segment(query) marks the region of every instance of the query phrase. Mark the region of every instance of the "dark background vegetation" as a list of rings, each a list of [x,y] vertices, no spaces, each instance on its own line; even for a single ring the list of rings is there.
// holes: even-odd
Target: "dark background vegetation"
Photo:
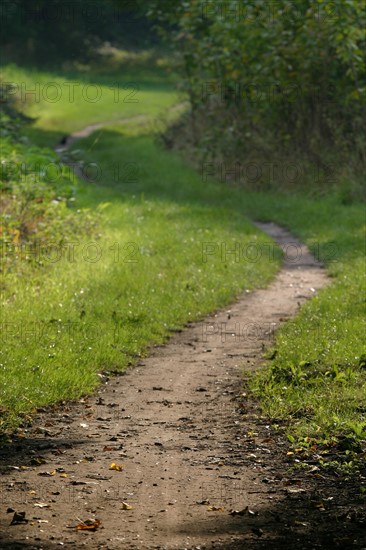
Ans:
[[[87,61],[95,57],[96,49],[106,41],[118,46],[139,49],[156,44],[156,34],[152,29],[153,22],[144,16],[143,2],[131,0],[39,0],[35,1],[21,0],[2,0],[1,13],[3,25],[1,45],[4,56],[16,62],[38,65],[42,63],[46,67],[55,67],[66,61]]]
[[[180,85],[188,94],[191,105],[190,115],[178,123],[165,138],[165,144],[194,153],[198,165],[215,159],[231,167],[236,163],[261,162],[264,155],[268,162],[295,162],[306,169],[295,185],[308,188],[313,193],[325,194],[336,188],[342,188],[344,203],[364,199],[364,167],[366,158],[364,132],[366,85],[365,54],[366,7],[362,0],[337,0],[330,2],[311,0],[265,2],[261,0],[228,0],[224,2],[191,0],[87,0],[36,0],[3,0],[1,8],[3,25],[1,44],[4,58],[16,62],[47,66],[59,66],[66,62],[86,63],[97,58],[100,47],[106,44],[129,50],[163,47],[173,53],[172,62],[180,77]],[[264,176],[259,182],[261,189],[284,186],[280,174],[269,179]],[[240,184],[254,187],[249,177],[241,179]],[[321,176],[314,179],[314,170]]]
[[[361,0],[324,2],[316,0],[308,0],[267,2],[247,0],[220,2],[201,2],[190,0],[173,3],[158,0],[151,2],[152,13],[163,25],[161,34],[180,51],[178,66],[184,87],[190,98],[192,109],[191,124],[180,124],[178,135],[198,151],[200,160],[222,159],[230,167],[245,161],[263,162],[263,158],[272,163],[290,161],[302,164],[310,176],[299,178],[298,183],[316,193],[325,194],[335,187],[348,186],[344,194],[344,202],[364,198],[364,170],[366,155],[363,127],[365,117],[366,83],[365,57],[366,45],[366,4]],[[267,187],[274,185],[277,189],[284,185],[280,176],[267,183]],[[322,177],[315,178],[311,165]],[[262,179],[261,188],[266,186]]]

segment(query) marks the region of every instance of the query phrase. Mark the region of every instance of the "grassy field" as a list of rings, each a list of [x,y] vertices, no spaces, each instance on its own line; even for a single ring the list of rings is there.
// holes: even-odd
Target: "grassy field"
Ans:
[[[50,147],[56,145],[62,136],[81,129],[88,125],[106,121],[111,122],[138,115],[149,115],[155,117],[164,113],[168,108],[177,103],[180,97],[166,74],[162,71],[143,68],[132,71],[129,67],[117,73],[110,74],[106,69],[92,72],[84,71],[60,71],[56,73],[42,71],[35,68],[22,68],[12,64],[1,66],[1,78],[4,84],[12,86],[12,93],[17,99],[17,105],[19,109],[35,119],[35,123],[25,133],[40,146]]]
[[[123,370],[146,352],[149,344],[164,341],[171,331],[233,300],[240,291],[266,285],[279,268],[279,252],[272,263],[263,254],[259,262],[236,262],[231,254],[223,260],[218,254],[205,263],[203,255],[210,243],[225,243],[229,250],[239,241],[242,245],[268,243],[269,239],[249,223],[249,219],[271,220],[286,226],[306,243],[326,265],[334,282],[302,308],[300,314],[279,331],[272,358],[251,384],[252,391],[261,398],[264,410],[271,418],[288,422],[288,436],[301,455],[321,445],[325,454],[336,445],[343,445],[345,453],[358,451],[364,446],[366,419],[366,379],[364,333],[365,291],[364,206],[359,204],[345,205],[337,193],[319,200],[304,196],[245,192],[219,184],[212,179],[205,182],[175,154],[162,150],[156,141],[151,122],[161,116],[180,99],[173,86],[162,78],[140,77],[141,102],[124,106],[114,102],[116,88],[111,90],[112,76],[101,75],[89,80],[101,86],[104,96],[99,108],[78,96],[78,104],[67,101],[26,104],[26,113],[39,116],[35,129],[27,132],[40,144],[56,144],[61,135],[95,122],[142,114],[148,117],[144,120],[110,126],[74,144],[70,158],[85,168],[89,181],[77,183],[74,210],[86,207],[98,220],[98,231],[68,233],[52,252],[45,246],[38,251],[38,267],[21,257],[4,284],[2,293],[4,326],[0,380],[0,404],[5,412],[0,418],[0,428],[15,425],[21,413],[27,413],[39,406],[91,392],[98,384],[98,373],[107,370]],[[62,85],[66,75],[50,75],[7,66],[6,80],[47,83],[52,79]],[[68,81],[86,82],[84,75],[68,75]],[[131,76],[122,76],[120,82],[126,82]]]

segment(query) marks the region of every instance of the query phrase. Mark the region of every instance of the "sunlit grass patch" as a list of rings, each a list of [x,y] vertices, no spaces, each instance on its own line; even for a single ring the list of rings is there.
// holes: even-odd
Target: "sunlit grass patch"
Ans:
[[[308,244],[315,255],[324,261],[332,278],[330,285],[302,307],[300,313],[278,331],[274,349],[266,367],[258,373],[251,384],[253,392],[260,397],[265,412],[273,418],[287,423],[287,432],[297,449],[308,438],[320,444],[330,441],[330,447],[338,446],[343,461],[349,463],[349,452],[359,452],[366,447],[366,354],[365,335],[366,331],[365,228],[364,205],[342,205],[336,196],[315,201],[305,197],[277,197],[269,203],[270,197],[250,195],[250,203],[262,217],[274,220],[287,226]]]
[[[55,146],[61,136],[81,129],[90,124],[107,121],[111,122],[138,115],[158,116],[181,100],[173,84],[159,74],[155,79],[150,75],[145,76],[143,71],[125,70],[115,74],[100,74],[94,70],[82,71],[45,72],[37,69],[22,68],[15,65],[6,65],[2,67],[1,74],[4,86],[9,86],[17,99],[18,108],[36,120],[29,133],[41,145]],[[41,130],[47,133],[47,141],[39,142],[42,138]]]

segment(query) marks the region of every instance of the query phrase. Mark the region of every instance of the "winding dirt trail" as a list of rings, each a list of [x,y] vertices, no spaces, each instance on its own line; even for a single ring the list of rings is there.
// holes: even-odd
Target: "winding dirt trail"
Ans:
[[[150,115],[142,114],[137,114],[126,117],[123,117],[112,120],[91,124],[63,138],[62,142],[55,149],[56,153],[61,153],[68,149],[76,141],[88,137],[95,132],[110,126],[115,126],[129,124],[136,125],[150,123],[152,128],[160,118],[155,118]],[[188,105],[188,101],[182,101],[175,104],[167,109],[165,116],[168,117],[184,111]]]
[[[0,474],[2,504],[0,510],[0,548],[52,549],[61,547],[100,549],[168,549],[319,548],[301,535],[303,527],[287,521],[296,507],[295,500],[281,513],[282,502],[297,495],[290,495],[285,472],[287,456],[280,439],[261,416],[257,406],[243,394],[243,374],[260,366],[263,349],[272,343],[274,331],[281,322],[294,315],[300,305],[328,282],[324,269],[309,253],[307,249],[286,231],[273,224],[257,224],[287,251],[283,268],[268,288],[244,294],[236,303],[175,334],[166,346],[154,348],[150,356],[123,376],[103,377],[99,393],[86,400],[39,413],[23,438],[16,438],[10,446],[0,450]],[[77,530],[75,526],[88,519],[102,522],[96,530]],[[28,522],[9,526],[14,511],[25,512]],[[288,245],[297,252],[297,261],[291,261]],[[111,463],[123,464],[123,471],[110,470]]]

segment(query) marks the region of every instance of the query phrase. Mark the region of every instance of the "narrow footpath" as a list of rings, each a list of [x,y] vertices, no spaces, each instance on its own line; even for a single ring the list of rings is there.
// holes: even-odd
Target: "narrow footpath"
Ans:
[[[167,345],[153,348],[149,357],[121,376],[101,376],[101,386],[98,393],[90,398],[39,412],[30,426],[8,446],[0,449],[1,506],[0,511],[0,549],[32,549],[81,548],[117,550],[192,549],[326,548],[308,533],[314,533],[311,521],[298,515],[299,498],[314,490],[311,480],[302,485],[289,469],[290,463],[285,444],[243,389],[243,377],[263,364],[263,350],[272,344],[275,331],[280,324],[296,314],[298,307],[329,282],[325,271],[305,247],[285,230],[273,224],[257,224],[282,246],[286,253],[282,269],[268,288],[243,294],[236,303],[174,334]],[[10,525],[15,513],[25,513],[25,520]]]

